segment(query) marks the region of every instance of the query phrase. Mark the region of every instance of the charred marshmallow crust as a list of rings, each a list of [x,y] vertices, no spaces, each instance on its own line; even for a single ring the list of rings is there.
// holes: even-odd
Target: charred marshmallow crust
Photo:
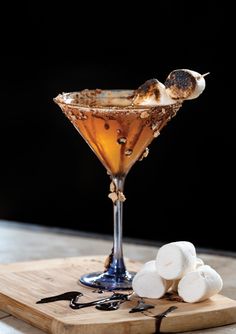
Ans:
[[[188,71],[184,70],[176,70],[170,73],[170,74],[164,83],[167,90],[171,90],[171,97],[174,99],[185,99],[189,97],[195,89],[196,87],[196,80]]]

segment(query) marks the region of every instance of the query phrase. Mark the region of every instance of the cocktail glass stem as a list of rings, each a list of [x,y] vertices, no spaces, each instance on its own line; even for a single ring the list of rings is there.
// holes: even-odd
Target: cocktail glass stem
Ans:
[[[123,254],[123,248],[122,244],[123,232],[123,201],[119,200],[119,198],[113,203],[114,221],[114,234],[113,249],[112,260],[108,269],[108,273],[116,275],[117,279],[119,279],[119,277],[123,277],[127,275],[126,268],[124,263]],[[123,176],[116,176],[112,177],[112,181],[115,186],[116,192],[118,193],[121,192],[122,194],[124,189],[125,175],[121,175]]]
[[[132,280],[135,274],[134,272],[128,272],[126,269],[123,256],[122,238],[123,222],[123,203],[124,197],[123,192],[125,179],[125,175],[120,176],[113,176],[112,180],[114,188],[114,192],[116,195],[117,199],[113,201],[114,210],[114,236],[112,252],[109,256],[105,264],[105,272],[95,272],[83,275],[80,279],[80,282],[91,287],[109,290],[123,290],[132,288]]]

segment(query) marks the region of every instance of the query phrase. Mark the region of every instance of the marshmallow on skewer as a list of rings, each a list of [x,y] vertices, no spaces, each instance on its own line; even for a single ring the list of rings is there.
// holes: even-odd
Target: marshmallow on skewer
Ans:
[[[185,69],[178,69],[180,70],[175,70],[170,73],[165,82],[166,91],[169,96],[173,99],[186,100],[194,99],[198,97],[202,93],[205,88],[206,83],[204,78],[208,73],[202,75],[199,73],[191,70]]]
[[[178,285],[178,292],[180,297],[182,297],[185,302],[193,303],[203,301],[220,292],[223,286],[222,280],[220,276],[214,269],[207,265],[200,266],[196,271],[187,273],[180,281]]]
[[[158,272],[160,276],[167,280],[175,280],[180,279],[188,272],[195,270],[196,264],[196,251],[194,246],[192,243],[184,241],[180,241],[178,242],[174,242],[166,244],[160,248],[157,254],[156,261],[156,267]]]
[[[171,285],[173,281],[168,281],[162,278],[157,272],[155,261],[155,260],[146,263],[141,269],[135,276],[133,279],[132,286],[134,291],[139,297],[154,298],[160,298],[164,295]]]
[[[166,92],[165,86],[160,82],[156,79],[151,79],[149,80],[148,80],[143,84],[136,90],[135,90],[133,99],[132,103],[135,105],[164,105],[173,104],[177,102],[171,98]]]

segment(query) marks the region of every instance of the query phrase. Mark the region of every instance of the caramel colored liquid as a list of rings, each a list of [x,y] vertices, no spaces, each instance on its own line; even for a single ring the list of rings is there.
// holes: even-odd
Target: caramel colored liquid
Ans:
[[[92,149],[108,171],[114,176],[127,174],[131,167],[142,155],[146,148],[154,138],[158,136],[161,129],[176,112],[177,109],[169,106],[164,108],[156,107],[146,111],[135,109],[108,110],[100,109],[86,109],[69,106],[64,105],[63,110],[67,116]]]

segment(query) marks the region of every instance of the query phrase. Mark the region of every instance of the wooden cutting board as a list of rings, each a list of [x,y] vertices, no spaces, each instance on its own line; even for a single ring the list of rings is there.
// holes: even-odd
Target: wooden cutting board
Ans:
[[[107,292],[103,294],[93,293],[91,289],[78,285],[77,281],[81,274],[93,271],[102,270],[105,257],[98,257],[83,257],[47,260],[0,265],[0,309],[17,317],[48,333],[57,334],[145,334],[157,333],[155,316],[172,306],[177,306],[176,310],[168,314],[161,324],[161,332],[180,332],[213,327],[229,324],[236,322],[236,301],[232,300],[221,295],[217,295],[207,301],[195,304],[184,303],[163,299],[157,300],[147,299],[148,303],[155,305],[155,308],[141,313],[129,313],[130,308],[136,305],[136,300],[126,302],[122,304],[119,310],[106,312],[98,310],[94,307],[77,310],[72,310],[68,305],[69,301],[62,301],[46,304],[36,304],[36,301],[42,298],[73,290],[82,292],[85,296],[80,298],[81,302],[96,300],[112,293]],[[140,268],[141,264],[130,260],[125,260],[129,271],[136,271]]]

